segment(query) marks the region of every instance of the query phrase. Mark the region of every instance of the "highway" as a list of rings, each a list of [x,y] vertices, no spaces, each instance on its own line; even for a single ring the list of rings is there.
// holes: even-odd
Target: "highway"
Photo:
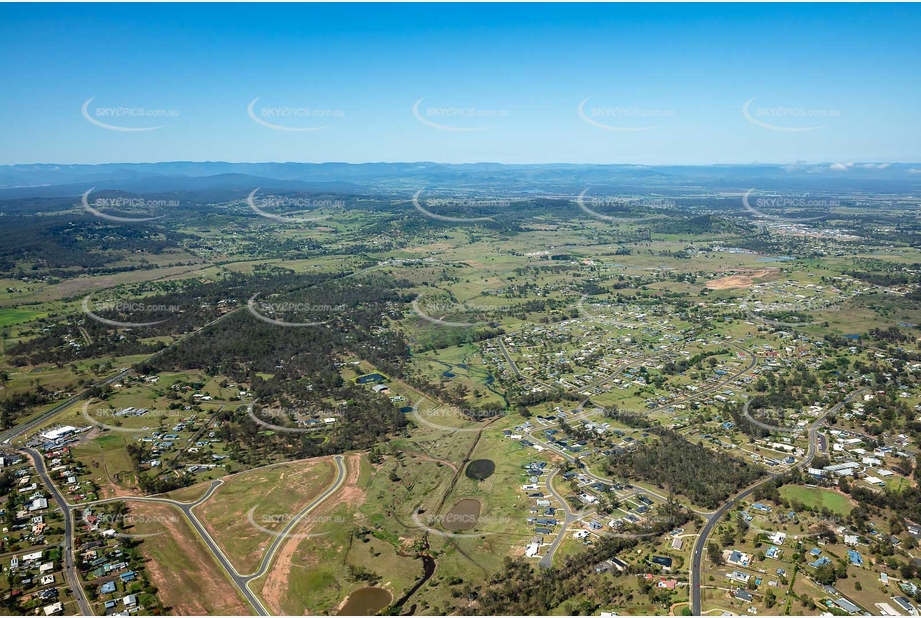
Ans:
[[[58,403],[46,411],[0,434],[0,444],[9,445],[12,440],[24,434],[41,425],[60,413],[74,403],[83,399],[88,395],[92,387],[86,389],[66,400]],[[104,386],[115,382],[122,379],[131,373],[132,369],[128,368],[102,381],[95,384],[94,386]]]
[[[701,616],[701,590],[700,586],[702,566],[702,557],[708,537],[719,520],[739,501],[750,495],[760,486],[786,473],[771,473],[764,479],[735,495],[709,517],[707,522],[699,534],[692,553],[690,580],[690,588],[691,610],[693,615]],[[849,401],[867,389],[863,388],[851,393],[843,400],[825,412],[810,425],[808,431],[809,443],[806,457],[795,467],[804,468],[809,466],[818,453],[818,430],[828,416],[836,412]]]

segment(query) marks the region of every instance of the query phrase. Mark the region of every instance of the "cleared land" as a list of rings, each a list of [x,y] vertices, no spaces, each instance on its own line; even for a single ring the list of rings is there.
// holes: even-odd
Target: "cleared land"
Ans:
[[[135,526],[139,534],[163,533],[145,538],[141,545],[141,552],[151,560],[146,565],[152,584],[157,587],[159,597],[172,615],[248,615],[251,610],[240,598],[225,574],[179,510],[169,505],[135,502],[130,502],[131,513],[137,516],[138,522]]]
[[[302,509],[331,484],[335,477],[336,467],[330,457],[271,466],[227,477],[224,482],[206,502],[196,507],[195,512],[212,537],[220,546],[239,573],[246,574],[256,571],[266,550],[275,537],[259,529],[253,522],[268,530],[280,530]]]

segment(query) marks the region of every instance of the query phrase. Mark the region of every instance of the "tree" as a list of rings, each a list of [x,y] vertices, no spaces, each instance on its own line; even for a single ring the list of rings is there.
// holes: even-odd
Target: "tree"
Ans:
[[[717,544],[713,542],[709,542],[707,547],[709,559],[715,564],[720,566],[724,564],[721,548]]]

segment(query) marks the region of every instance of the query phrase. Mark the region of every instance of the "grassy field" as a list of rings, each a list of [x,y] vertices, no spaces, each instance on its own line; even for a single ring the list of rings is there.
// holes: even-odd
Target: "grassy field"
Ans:
[[[204,503],[195,508],[195,512],[238,571],[245,574],[255,571],[274,536],[260,530],[249,521],[249,514],[259,526],[271,530],[282,529],[293,516],[330,485],[335,478],[335,466],[331,459],[316,459],[270,466],[227,477],[219,489]]]
[[[825,507],[837,514],[842,515],[847,515],[850,511],[853,505],[849,498],[835,491],[819,488],[812,488],[790,485],[786,485],[780,488],[780,492],[783,497],[788,500],[796,500],[808,507],[813,508],[820,508]]]
[[[152,584],[158,588],[158,596],[172,615],[247,615],[252,611],[249,606],[239,595],[227,576],[179,510],[167,505],[130,502],[130,512],[138,519],[135,527],[138,534],[155,534],[144,539],[141,545],[141,552],[150,560],[146,565]]]
[[[292,538],[280,546],[269,573],[252,584],[252,588],[276,614],[292,615],[319,614],[334,615],[350,594],[369,584],[352,575],[352,569],[360,569],[378,578],[375,585],[390,592],[395,601],[422,575],[421,562],[413,557],[410,548],[398,538],[377,532],[361,511],[374,470],[363,456],[352,456],[346,459],[347,476],[342,489],[329,498],[312,513],[311,521],[302,522],[292,532]]]
[[[47,314],[43,312],[26,309],[5,307],[0,310],[0,328],[31,321],[40,318],[45,317]]]

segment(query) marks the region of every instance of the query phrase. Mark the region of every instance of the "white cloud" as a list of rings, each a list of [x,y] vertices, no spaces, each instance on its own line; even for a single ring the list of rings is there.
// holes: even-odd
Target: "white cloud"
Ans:
[[[890,167],[891,163],[882,163],[878,164],[870,163],[866,163],[859,166],[859,167],[867,169],[877,169],[881,170]]]
[[[845,164],[843,163],[835,163],[830,166],[830,170],[837,171],[846,171],[854,164],[850,163]]]

